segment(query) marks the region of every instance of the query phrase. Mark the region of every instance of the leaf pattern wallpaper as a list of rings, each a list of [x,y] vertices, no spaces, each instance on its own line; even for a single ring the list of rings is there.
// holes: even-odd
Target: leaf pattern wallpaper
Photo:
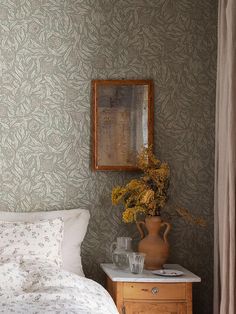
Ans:
[[[154,80],[155,102],[155,152],[162,159],[170,163],[172,175],[169,205],[177,204],[188,208],[192,213],[204,216],[208,222],[205,229],[189,226],[177,218],[172,220],[172,231],[170,236],[171,250],[170,262],[181,264],[202,277],[202,283],[194,285],[194,313],[208,314],[212,312],[213,224],[214,144],[214,130],[217,34],[217,0],[178,0],[0,0],[0,211],[22,211],[55,210],[75,208],[85,208],[90,210],[91,218],[82,253],[85,271],[88,276],[102,283],[105,278],[99,267],[99,262],[110,261],[110,244],[117,236],[128,235],[134,237],[134,245],[139,240],[135,225],[126,225],[121,222],[121,210],[112,207],[110,197],[112,186],[122,184],[139,173],[117,172],[91,172],[91,79],[150,79]]]

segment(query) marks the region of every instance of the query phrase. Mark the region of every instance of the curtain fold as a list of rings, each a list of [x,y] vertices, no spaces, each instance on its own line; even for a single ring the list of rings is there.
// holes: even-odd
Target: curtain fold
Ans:
[[[236,308],[235,304],[236,292],[235,252],[236,223],[235,222],[236,202],[235,198],[236,192],[236,111],[236,0],[219,0],[218,13],[218,49],[217,72],[216,101],[216,131],[215,154],[215,193],[214,197],[215,205],[215,236],[214,259],[214,314],[236,314]]]

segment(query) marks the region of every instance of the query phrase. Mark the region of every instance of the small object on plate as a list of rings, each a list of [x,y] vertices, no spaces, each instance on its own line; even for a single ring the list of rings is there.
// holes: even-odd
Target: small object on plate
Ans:
[[[152,271],[152,274],[168,277],[173,277],[182,276],[184,273],[181,271],[170,269],[164,269],[159,270],[156,270]]]

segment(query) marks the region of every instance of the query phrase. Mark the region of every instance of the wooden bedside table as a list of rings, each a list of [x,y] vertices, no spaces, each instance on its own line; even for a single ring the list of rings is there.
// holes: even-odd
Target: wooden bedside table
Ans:
[[[129,270],[119,270],[112,264],[101,264],[101,267],[105,273],[107,278],[107,289],[115,302],[120,314],[192,314],[192,283],[201,281],[200,277],[199,277],[177,264],[166,264],[164,268],[179,270],[185,273],[183,276],[175,277],[165,277],[153,275],[150,271],[144,270],[142,274],[135,275],[129,272]]]

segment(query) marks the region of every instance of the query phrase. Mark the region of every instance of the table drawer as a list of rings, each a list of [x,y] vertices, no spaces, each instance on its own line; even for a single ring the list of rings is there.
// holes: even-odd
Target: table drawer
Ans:
[[[186,303],[177,301],[166,302],[162,301],[147,301],[143,302],[131,301],[126,301],[128,302],[124,302],[125,312],[125,314],[187,314],[187,308]]]
[[[128,282],[124,283],[123,291],[123,295],[125,299],[134,299],[138,300],[139,299],[157,300],[162,300],[166,299],[171,300],[184,300],[186,297],[186,287],[185,283],[164,283],[166,284],[158,283],[132,283]]]

